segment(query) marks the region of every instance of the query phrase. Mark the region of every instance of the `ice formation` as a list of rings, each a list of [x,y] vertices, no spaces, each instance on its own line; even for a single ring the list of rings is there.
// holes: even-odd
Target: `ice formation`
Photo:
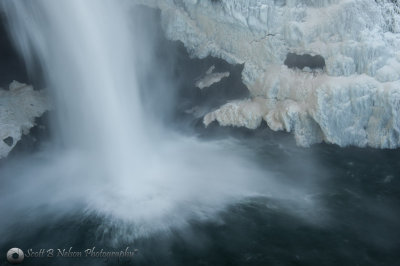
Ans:
[[[242,79],[251,94],[251,98],[230,102],[205,116],[203,121],[207,125],[215,120],[222,125],[243,126],[250,128],[257,128],[263,119],[272,130],[284,130],[293,132],[299,145],[306,146],[323,141],[344,146],[350,145],[386,148],[400,147],[400,3],[395,0],[255,0],[248,1],[236,0],[221,0],[217,1],[205,0],[135,0],[138,2],[161,10],[163,26],[168,39],[182,41],[191,54],[200,58],[210,55],[221,58],[232,64],[244,64]],[[323,59],[325,65],[322,69],[314,70],[309,67],[289,68],[284,64],[289,54],[316,56]]]
[[[196,81],[195,86],[202,90],[203,89],[211,86],[216,83],[220,82],[221,80],[230,76],[230,73],[228,72],[213,72],[215,68],[214,64],[213,66],[212,66],[208,69],[203,77]]]
[[[28,134],[30,129],[34,126],[34,119],[41,116],[49,108],[44,91],[37,91],[31,86],[14,81],[10,85],[8,90],[0,89],[0,158],[6,157],[10,151],[14,148],[17,143],[21,138],[23,134]]]

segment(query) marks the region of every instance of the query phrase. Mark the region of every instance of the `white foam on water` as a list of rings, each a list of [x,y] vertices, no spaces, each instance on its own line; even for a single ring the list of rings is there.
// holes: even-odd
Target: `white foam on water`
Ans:
[[[209,218],[226,206],[246,197],[262,195],[276,199],[292,200],[303,206],[311,206],[305,189],[280,182],[272,174],[260,169],[246,158],[246,152],[228,142],[207,142],[174,134],[171,130],[150,121],[141,101],[136,73],[140,65],[135,65],[135,58],[141,53],[146,53],[146,46],[138,42],[146,30],[136,31],[132,25],[132,12],[120,2],[112,0],[59,0],[12,1],[6,0],[1,2],[8,19],[15,42],[29,67],[33,67],[35,59],[39,61],[55,105],[54,142],[60,145],[30,157],[15,161],[0,170],[2,177],[0,209],[8,213],[8,219],[2,222],[4,228],[23,216],[26,222],[39,219],[46,214],[55,217],[81,210],[125,221],[137,227],[137,235],[181,225],[194,218]],[[163,99],[158,100],[163,105]]]

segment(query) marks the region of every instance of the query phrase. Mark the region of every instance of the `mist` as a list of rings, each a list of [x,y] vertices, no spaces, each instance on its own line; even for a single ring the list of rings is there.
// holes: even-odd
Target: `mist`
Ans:
[[[46,147],[33,155],[16,158],[0,169],[1,195],[0,210],[9,217],[1,221],[1,228],[5,230],[15,223],[30,224],[40,223],[44,219],[51,221],[73,213],[106,217],[105,221],[122,221],[131,228],[132,238],[184,226],[191,220],[214,219],[224,208],[250,197],[263,197],[290,203],[292,207],[284,211],[313,210],[317,203],[308,196],[314,193],[315,183],[303,184],[282,179],[273,172],[259,167],[248,150],[231,140],[204,140],[181,134],[173,126],[168,114],[176,103],[176,81],[169,79],[168,65],[160,65],[155,53],[157,39],[152,31],[153,18],[138,15],[130,6],[118,1],[104,0],[66,0],[6,1],[0,3],[6,14],[13,39],[29,70],[35,72],[34,65],[42,67],[43,79],[53,105],[51,124],[53,138]]]

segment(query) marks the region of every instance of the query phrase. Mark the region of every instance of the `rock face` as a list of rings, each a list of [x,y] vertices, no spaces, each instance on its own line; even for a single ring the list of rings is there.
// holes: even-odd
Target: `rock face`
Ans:
[[[244,64],[242,79],[251,93],[251,98],[228,103],[203,117],[205,125],[217,120],[221,125],[242,126],[256,129],[264,119],[272,130],[284,130],[293,132],[299,145],[306,146],[323,141],[344,146],[350,145],[390,148],[400,147],[400,2],[395,0],[234,0],[135,0],[139,3],[161,9],[162,23],[168,39],[182,41],[191,54],[200,58],[210,55],[221,58],[232,64]]]
[[[14,81],[10,85],[8,90],[0,89],[0,158],[6,157],[10,151],[14,148],[17,143],[21,138],[23,134],[28,134],[30,129],[34,126],[34,121],[36,117],[40,117],[49,108],[47,99],[43,91],[35,91],[32,86],[31,86]]]

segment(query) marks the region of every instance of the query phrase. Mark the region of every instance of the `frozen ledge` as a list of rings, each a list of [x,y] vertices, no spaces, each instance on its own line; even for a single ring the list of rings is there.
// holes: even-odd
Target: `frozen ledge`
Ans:
[[[215,120],[221,125],[257,128],[264,119],[271,129],[293,132],[299,145],[306,146],[324,141],[342,146],[353,145],[362,147],[395,148],[400,146],[400,49],[400,2],[390,0],[259,0],[255,1],[229,0],[212,1],[208,0],[135,0],[141,4],[160,9],[164,31],[169,39],[182,41],[192,55],[203,58],[209,55],[221,58],[232,64],[244,64],[242,79],[250,92],[251,98],[228,103],[203,117],[205,126]]]
[[[209,125],[213,120],[224,126],[241,126],[253,129],[257,128],[263,119],[272,130],[283,130],[294,133],[298,145],[307,147],[314,143],[322,142],[333,143],[343,146],[353,145],[361,147],[369,146],[379,148],[394,148],[399,146],[400,114],[400,81],[381,83],[366,75],[358,75],[346,77],[332,77],[325,74],[303,73],[301,71],[289,69],[285,66],[270,67],[264,78],[265,82],[273,84],[271,88],[267,93],[271,98],[257,97],[228,103],[204,117],[204,125]]]
[[[10,85],[8,90],[0,89],[0,158],[6,157],[10,151],[14,148],[17,143],[21,138],[23,134],[28,134],[30,129],[34,126],[34,121],[36,117],[40,117],[45,111],[49,109],[48,102],[44,92],[42,91],[35,91],[32,86],[31,86],[14,81]]]
[[[195,82],[195,86],[201,90],[209,87],[216,83],[219,83],[221,80],[230,76],[230,73],[228,72],[213,72],[215,68],[215,66],[213,65],[207,70],[204,76]]]

